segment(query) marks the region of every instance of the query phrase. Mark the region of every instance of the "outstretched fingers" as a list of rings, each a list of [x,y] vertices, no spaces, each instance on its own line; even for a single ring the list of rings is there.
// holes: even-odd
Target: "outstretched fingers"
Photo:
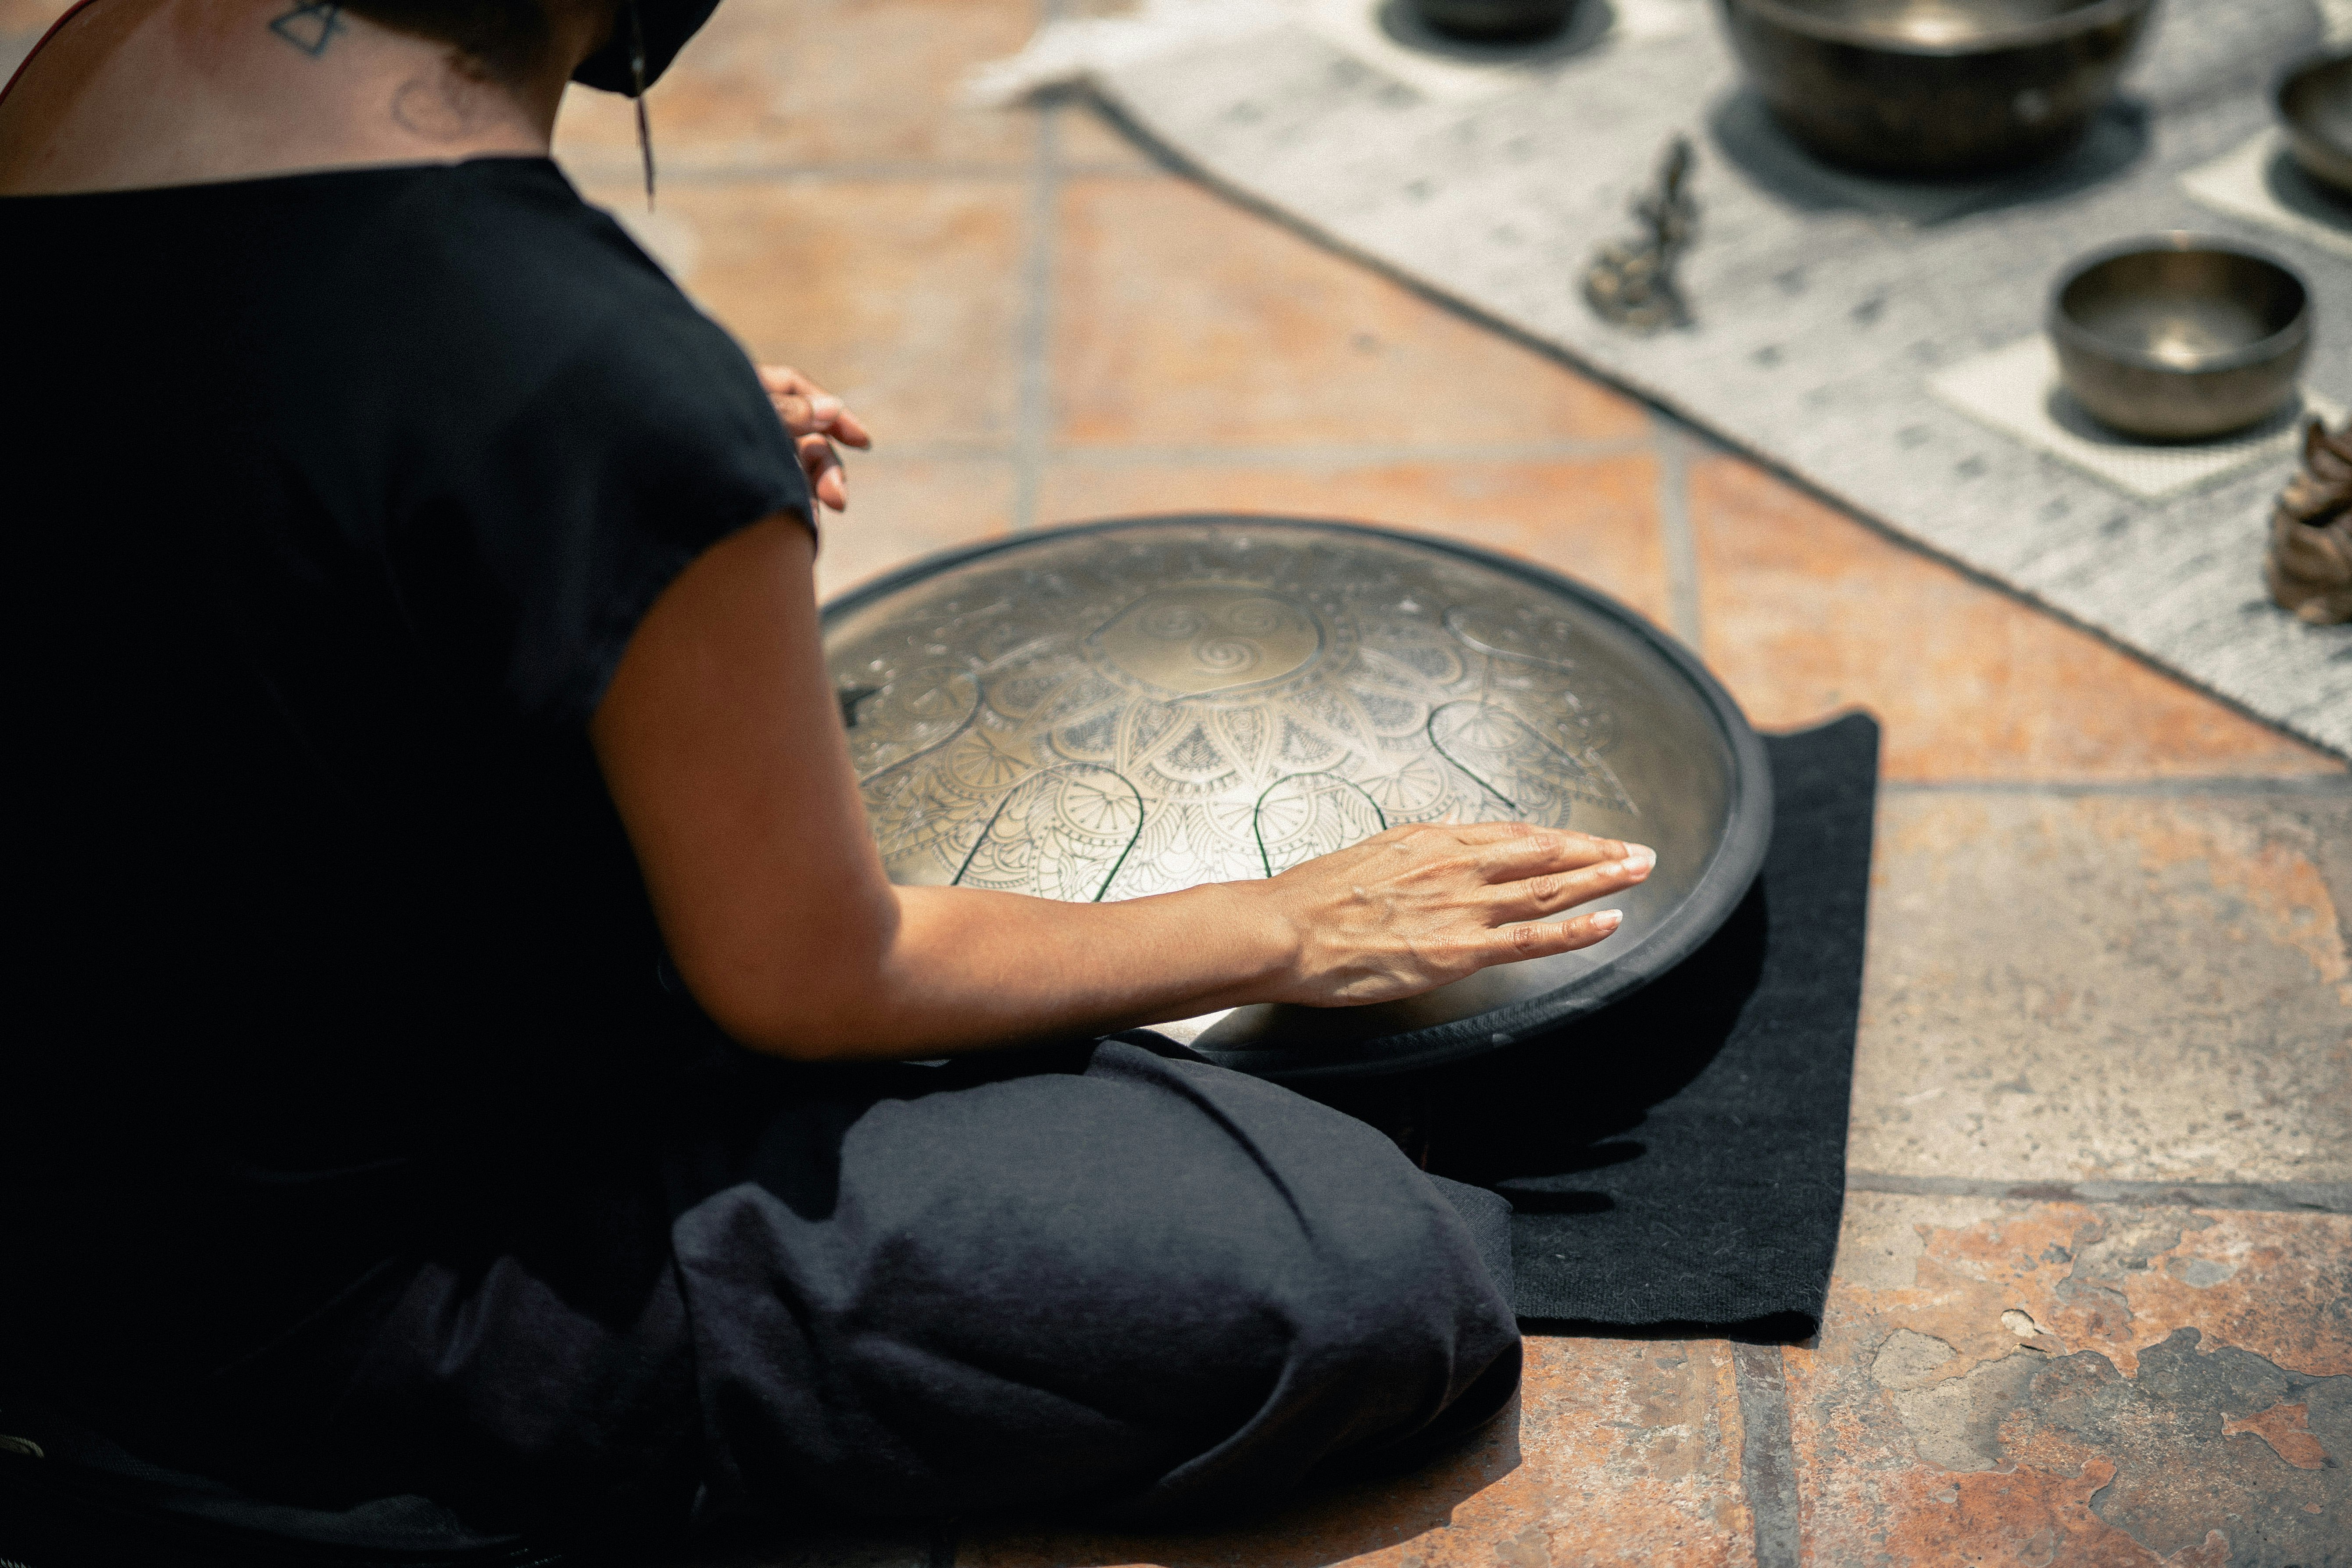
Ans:
[[[1500,926],[1489,932],[1480,959],[1482,966],[1519,962],[1576,951],[1593,945],[1618,931],[1622,920],[1622,911],[1612,909],[1586,913],[1558,921],[1539,921]]]
[[[793,445],[805,476],[817,500],[835,511],[846,510],[846,475],[834,443],[862,448],[871,447],[871,437],[860,421],[837,398],[791,366],[771,365],[757,367],[758,376]]]
[[[1623,859],[1638,852],[1654,860],[1654,855],[1642,847],[1568,831],[1528,827],[1515,836],[1490,841],[1475,847],[1475,864],[1488,882],[1501,883],[1571,871]]]
[[[1568,870],[1551,871],[1494,885],[1491,914],[1496,922],[1540,919],[1639,884],[1650,875],[1655,865],[1655,854],[1640,845],[1631,845],[1617,858]]]
[[[822,436],[806,436],[795,438],[794,444],[803,472],[816,499],[835,511],[846,510],[846,476],[838,455],[831,442]]]
[[[795,437],[819,433],[856,448],[871,446],[870,433],[839,399],[791,366],[770,365],[758,367],[759,379],[788,430]]]

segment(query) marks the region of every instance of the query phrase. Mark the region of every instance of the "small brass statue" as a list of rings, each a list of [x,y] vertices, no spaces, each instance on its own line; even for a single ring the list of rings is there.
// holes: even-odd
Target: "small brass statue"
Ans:
[[[1644,335],[1686,323],[1690,317],[1674,276],[1675,265],[1696,236],[1698,205],[1684,187],[1695,158],[1688,139],[1677,135],[1666,149],[1656,190],[1637,199],[1630,209],[1647,232],[1633,239],[1608,244],[1601,248],[1584,276],[1583,289],[1588,303],[1601,319]]]
[[[2302,468],[2285,487],[2273,510],[2264,576],[2274,601],[2310,625],[2331,625],[2352,621],[2352,422],[2332,435],[2315,418],[2305,429]]]

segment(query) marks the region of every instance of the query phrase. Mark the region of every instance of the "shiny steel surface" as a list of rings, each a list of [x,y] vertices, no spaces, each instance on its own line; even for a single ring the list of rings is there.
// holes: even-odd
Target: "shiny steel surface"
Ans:
[[[2273,101],[2295,161],[2308,176],[2341,195],[2352,195],[2352,52],[2336,51],[2298,62],[2283,74],[2276,86]]]
[[[2276,413],[2293,396],[2310,339],[2309,293],[2296,274],[2276,260],[2228,242],[2175,233],[2096,253],[2070,268],[2053,292],[2047,322],[2067,390],[2097,419],[2127,434],[2160,439],[2195,439],[2242,428]]]
[[[1727,698],[1686,655],[1630,613],[1577,584],[1480,552],[1349,525],[1262,518],[1142,519],[1022,537],[914,566],[826,607],[824,637],[871,822],[895,881],[985,887],[1069,900],[1118,900],[1223,880],[1265,877],[1399,823],[1516,818],[1647,842],[1660,852],[1657,871],[1621,900],[1626,924],[1597,950],[1491,970],[1410,1003],[1345,1010],[1248,1008],[1173,1030],[1221,1059],[1277,1074],[1387,1069],[1486,1049],[1625,993],[1680,959],[1727,916],[1760,866],[1770,804],[1761,747]]]
[[[2113,91],[2156,0],[1718,0],[1725,26],[1751,83],[1785,130],[1825,160],[1882,174],[1937,176],[1991,172],[2052,156],[2073,143]]]

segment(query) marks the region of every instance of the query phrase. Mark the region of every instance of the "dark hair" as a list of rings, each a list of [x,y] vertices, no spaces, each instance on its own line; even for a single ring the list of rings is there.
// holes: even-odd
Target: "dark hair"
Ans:
[[[514,81],[538,64],[552,40],[554,30],[550,18],[550,5],[570,8],[581,0],[341,0],[351,12],[390,28],[452,45],[492,79]]]

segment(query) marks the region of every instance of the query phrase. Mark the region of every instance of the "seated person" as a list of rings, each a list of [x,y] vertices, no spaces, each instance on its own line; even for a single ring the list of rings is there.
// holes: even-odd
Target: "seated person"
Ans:
[[[415,1493],[481,1521],[572,1533],[1056,1504],[1150,1523],[1260,1506],[1313,1478],[1419,1454],[1502,1408],[1517,1376],[1515,1321],[1456,1204],[1370,1127],[1127,1029],[1248,1002],[1345,1005],[1412,995],[1480,969],[1602,941],[1613,913],[1544,921],[1645,876],[1649,851],[1516,823],[1404,826],[1270,879],[1097,906],[885,880],[818,644],[816,506],[845,503],[835,441],[866,438],[838,402],[792,372],[760,373],[548,160],[550,129],[568,78],[616,46],[613,0],[94,0],[58,28],[0,102],[0,253],[10,258],[13,581],[12,1041],[0,1089],[0,1410],[55,1410],[146,1460],[305,1507]],[[650,76],[698,22],[646,5]]]

